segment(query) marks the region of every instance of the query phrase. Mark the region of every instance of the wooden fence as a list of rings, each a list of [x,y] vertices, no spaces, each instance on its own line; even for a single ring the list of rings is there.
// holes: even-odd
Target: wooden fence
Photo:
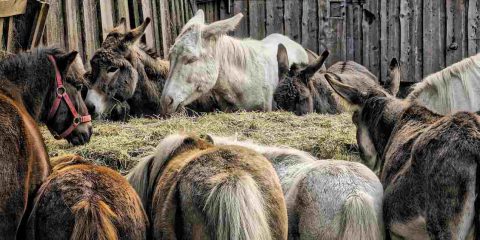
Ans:
[[[65,48],[78,50],[82,55],[85,60],[90,59],[94,52],[100,45],[107,33],[118,23],[121,18],[126,18],[128,26],[132,28],[141,24],[146,17],[150,17],[152,22],[147,29],[143,41],[150,47],[156,50],[163,55],[177,35],[181,28],[192,15],[190,0],[49,0],[50,6],[50,12],[47,20],[46,29],[44,36],[44,42],[48,44],[56,44]]]
[[[398,58],[402,64],[403,82],[408,83],[419,81],[425,76],[480,51],[480,0],[195,0],[48,0],[50,7],[44,39],[44,43],[55,44],[80,51],[84,59],[89,59],[100,44],[105,35],[121,17],[125,17],[131,27],[138,26],[147,15],[153,20],[143,41],[164,56],[183,25],[197,8],[205,10],[207,22],[228,18],[242,11],[245,17],[233,35],[240,37],[249,37],[260,39],[271,33],[283,33],[313,51],[320,52],[327,48],[331,51],[327,64],[342,60],[353,60],[364,65],[383,80],[387,76],[388,63],[392,57]],[[0,46],[5,45],[5,41],[1,40]]]

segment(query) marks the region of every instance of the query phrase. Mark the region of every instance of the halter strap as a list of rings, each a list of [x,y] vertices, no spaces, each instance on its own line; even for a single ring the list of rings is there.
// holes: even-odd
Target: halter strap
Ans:
[[[73,121],[71,125],[64,132],[60,134],[54,134],[55,139],[62,139],[70,135],[73,131],[75,129],[82,123],[91,122],[91,116],[88,114],[84,116],[80,116],[76,110],[74,105],[71,100],[64,86],[60,72],[57,66],[55,58],[51,55],[48,55],[48,58],[53,65],[55,70],[56,88],[56,97],[54,101],[47,117],[47,121],[49,121],[53,118],[59,107],[63,98],[73,116]]]

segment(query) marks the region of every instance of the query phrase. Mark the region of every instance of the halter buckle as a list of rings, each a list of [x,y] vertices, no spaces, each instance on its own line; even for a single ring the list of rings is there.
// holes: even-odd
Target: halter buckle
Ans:
[[[78,125],[82,122],[82,118],[81,117],[77,117],[73,119],[73,123],[74,125]]]
[[[62,86],[59,87],[58,86],[56,92],[57,96],[62,96],[66,93],[66,89]]]

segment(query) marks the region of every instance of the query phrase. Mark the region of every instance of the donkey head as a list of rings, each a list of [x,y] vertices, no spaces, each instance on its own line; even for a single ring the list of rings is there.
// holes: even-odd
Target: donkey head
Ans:
[[[287,111],[293,112],[298,115],[304,115],[314,111],[314,98],[310,82],[313,76],[322,66],[329,54],[327,50],[323,52],[321,56],[308,65],[301,65],[293,64],[291,68],[288,68],[289,62],[286,48],[280,43],[278,47],[277,57],[279,72],[279,84],[274,94],[274,100],[278,108]]]
[[[404,109],[405,103],[386,92],[375,88],[365,89],[358,89],[343,83],[341,79],[336,75],[328,72],[325,77],[333,89],[343,98],[356,108],[352,119],[357,128],[357,133],[356,135],[361,157],[369,167],[377,171],[379,170],[381,164],[377,158],[382,155],[385,147],[392,131],[396,120],[400,117],[400,113]],[[393,68],[398,68],[395,58],[392,62]]]
[[[112,30],[107,36],[102,44],[101,48],[97,50],[90,61],[92,70],[88,75],[88,79],[90,80],[91,88],[88,92],[86,98],[87,105],[91,113],[97,115],[101,115],[107,112],[115,109],[128,99],[132,97],[136,89],[139,78],[137,67],[139,59],[132,47],[141,37],[150,22],[150,18],[146,18],[144,22],[138,27],[129,31],[126,30],[125,19],[121,20],[119,25]]]
[[[161,99],[163,113],[168,114],[172,113],[194,101],[212,89],[216,83],[219,73],[219,64],[222,64],[216,60],[214,46],[216,39],[230,31],[233,31],[243,17],[241,13],[229,19],[219,21],[206,25],[203,11],[199,10],[193,18],[188,21],[177,38],[169,53],[170,69],[169,75],[164,88]]]

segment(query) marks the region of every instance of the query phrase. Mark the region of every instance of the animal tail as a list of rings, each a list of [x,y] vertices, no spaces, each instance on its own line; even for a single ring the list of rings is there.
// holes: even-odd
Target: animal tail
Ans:
[[[377,216],[377,212],[374,207],[372,197],[363,192],[357,192],[357,193],[350,195],[347,199],[343,209],[342,218],[342,225],[344,229],[342,239],[346,240],[350,239],[367,240],[378,240],[382,239],[382,233]]]
[[[75,225],[70,240],[88,240],[92,239],[105,240],[116,240],[118,237],[116,228],[112,222],[117,216],[106,203],[100,200],[98,201],[82,200],[75,205],[72,210],[75,217]]]
[[[211,190],[205,204],[204,209],[207,219],[210,219],[209,225],[212,226],[212,233],[214,230],[217,239],[228,239],[261,240],[272,239],[272,234],[268,222],[268,217],[262,195],[257,184],[251,176],[246,174],[238,176],[227,176],[220,180]]]

